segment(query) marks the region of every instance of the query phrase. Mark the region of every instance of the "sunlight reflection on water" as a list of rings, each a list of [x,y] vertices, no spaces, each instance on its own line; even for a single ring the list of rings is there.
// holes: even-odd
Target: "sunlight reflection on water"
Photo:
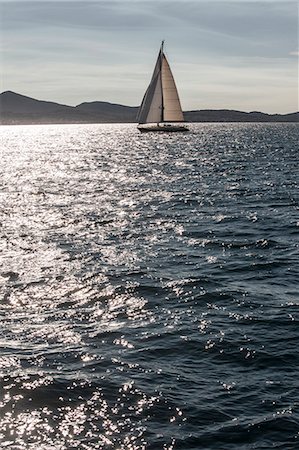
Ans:
[[[0,372],[1,376],[0,431],[1,447],[15,450],[120,449],[126,450],[192,448],[226,449],[228,430],[232,430],[229,449],[248,448],[248,434],[252,435],[252,446],[264,446],[263,435],[271,442],[294,445],[295,437],[293,422],[298,416],[295,400],[298,299],[296,284],[298,277],[298,222],[296,204],[298,155],[295,151],[295,125],[221,124],[191,125],[191,133],[180,136],[139,134],[133,125],[78,125],[1,127],[2,147],[0,151],[1,251],[0,282],[1,288]]]

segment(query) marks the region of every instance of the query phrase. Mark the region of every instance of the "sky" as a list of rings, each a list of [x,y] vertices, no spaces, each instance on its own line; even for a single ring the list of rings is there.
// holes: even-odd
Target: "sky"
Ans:
[[[151,77],[161,41],[165,38],[165,51],[171,66],[179,92],[183,110],[200,109],[233,109],[245,111],[261,111],[269,113],[286,113],[298,111],[298,24],[299,18],[297,1],[209,0],[168,0],[18,1],[0,0],[0,65],[0,91],[9,90],[42,100],[48,100],[70,105],[76,105],[86,101],[105,101],[133,106],[139,105]]]

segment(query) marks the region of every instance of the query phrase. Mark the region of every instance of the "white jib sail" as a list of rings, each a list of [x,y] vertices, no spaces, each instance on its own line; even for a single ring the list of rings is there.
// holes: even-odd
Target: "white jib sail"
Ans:
[[[174,79],[169,65],[165,55],[163,55],[162,64],[162,79],[163,101],[163,107],[164,105],[163,114],[163,120],[165,121],[174,122],[178,121],[180,122],[184,121],[183,115],[178,94]]]

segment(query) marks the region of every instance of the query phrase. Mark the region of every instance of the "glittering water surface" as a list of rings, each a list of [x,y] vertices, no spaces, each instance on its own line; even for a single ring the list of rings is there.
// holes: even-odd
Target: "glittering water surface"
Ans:
[[[0,200],[1,296],[0,362],[1,384],[0,411],[0,447],[14,450],[115,449],[187,449],[299,449],[298,350],[299,297],[298,124],[205,124],[192,126],[189,134],[139,134],[134,125],[1,126]]]

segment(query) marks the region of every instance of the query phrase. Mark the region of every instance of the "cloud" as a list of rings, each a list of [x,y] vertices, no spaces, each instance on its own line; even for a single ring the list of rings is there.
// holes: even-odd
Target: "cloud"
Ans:
[[[161,40],[166,39],[166,52],[178,83],[184,108],[227,106],[237,109],[259,109],[278,112],[294,109],[292,98],[296,98],[297,68],[297,51],[289,51],[297,48],[297,4],[291,1],[205,0],[148,0],[8,1],[0,1],[2,21],[1,32],[3,90],[15,90],[26,95],[73,104],[88,100],[103,100],[132,105],[139,103],[151,75]]]

